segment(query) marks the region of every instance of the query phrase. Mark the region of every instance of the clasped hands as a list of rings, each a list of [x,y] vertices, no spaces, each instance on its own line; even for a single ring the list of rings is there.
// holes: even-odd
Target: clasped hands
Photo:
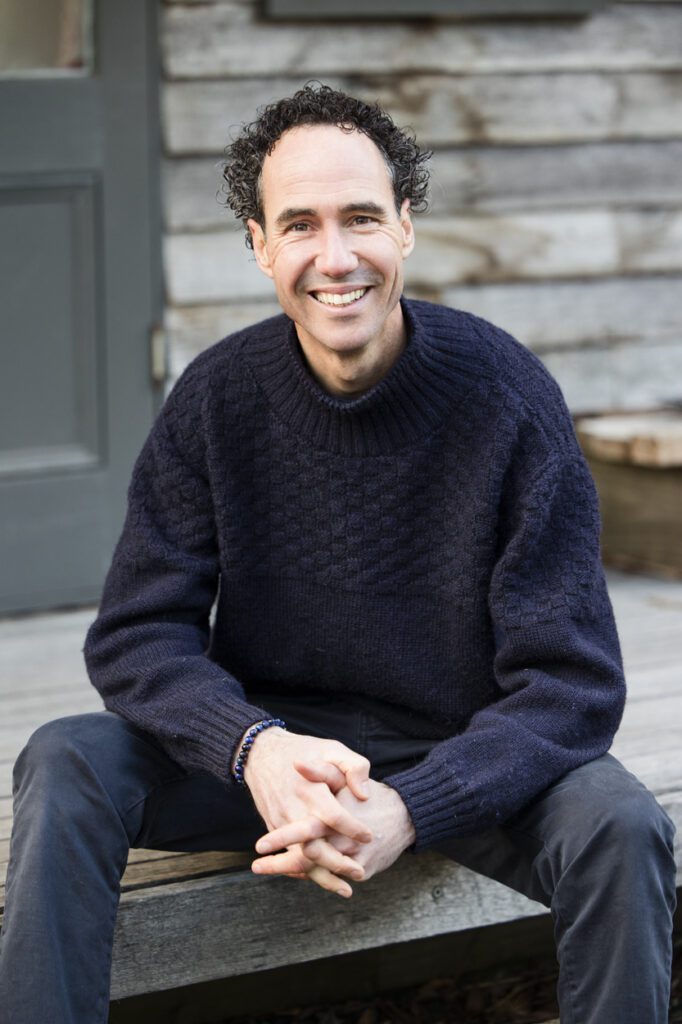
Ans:
[[[323,888],[349,898],[353,891],[347,879],[362,881],[390,866],[415,839],[413,825],[403,801],[392,788],[369,778],[370,761],[339,742],[291,733],[277,727],[261,732],[251,749],[243,776],[269,832],[256,842],[256,851],[263,856],[253,862],[252,869],[256,874],[278,874],[311,880]]]

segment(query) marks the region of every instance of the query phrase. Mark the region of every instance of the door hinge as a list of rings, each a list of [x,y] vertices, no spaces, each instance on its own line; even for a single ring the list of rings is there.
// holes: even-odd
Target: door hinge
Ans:
[[[161,325],[153,325],[150,332],[150,369],[152,381],[156,384],[162,384],[166,382],[169,374],[169,365],[168,338],[166,330]]]

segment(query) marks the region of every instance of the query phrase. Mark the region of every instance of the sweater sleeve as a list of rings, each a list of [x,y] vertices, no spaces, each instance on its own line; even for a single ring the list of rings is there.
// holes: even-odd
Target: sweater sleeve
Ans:
[[[576,439],[569,415],[559,395],[558,410],[564,421],[554,433],[534,424],[521,431],[505,480],[499,518],[498,555],[489,588],[489,611],[495,643],[494,672],[499,698],[473,715],[462,732],[437,744],[419,765],[383,780],[401,794],[415,825],[417,850],[450,838],[502,824],[540,792],[575,767],[601,756],[610,746],[624,709],[625,686],[619,641],[600,559],[598,501],[591,476]]]
[[[86,638],[84,653],[89,676],[108,708],[155,736],[170,756],[189,770],[207,770],[227,783],[231,778],[230,767],[237,745],[245,730],[268,714],[248,704],[241,684],[207,656],[210,611],[217,591],[219,576],[212,498],[205,466],[199,394],[188,372],[169,397],[135,465],[128,496],[128,512],[106,581],[99,613]]]

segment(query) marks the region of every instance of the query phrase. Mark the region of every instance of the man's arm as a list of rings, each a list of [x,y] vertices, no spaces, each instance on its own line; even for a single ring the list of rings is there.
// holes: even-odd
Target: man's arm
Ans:
[[[188,770],[206,770],[228,785],[233,784],[231,768],[245,732],[257,721],[270,717],[266,710],[249,704],[239,681],[208,657],[210,611],[217,591],[219,569],[215,522],[200,403],[201,382],[192,366],[183,376],[168,399],[136,463],[129,491],[128,513],[106,582],[99,614],[86,639],[85,656],[91,680],[102,695],[105,706],[155,736],[170,756]],[[353,835],[364,835],[364,827],[338,808],[328,789],[299,778],[299,796],[290,793],[289,782],[294,770],[292,766],[270,780],[270,804],[257,799],[257,807],[273,813],[267,827],[274,827],[311,812]],[[308,742],[300,749],[292,739],[283,744],[290,756],[322,761],[331,756],[340,771],[358,785],[369,769],[365,760],[341,745],[299,736]],[[250,755],[264,742],[264,732]]]
[[[473,715],[463,732],[437,744],[420,764],[383,780],[402,796],[417,830],[416,850],[431,847],[444,840],[503,823],[549,785],[574,768],[607,752],[621,718],[626,694],[619,640],[600,559],[598,498],[558,386],[550,382],[545,397],[547,413],[539,422],[532,410],[521,427],[504,482],[497,559],[489,586],[490,624],[495,643],[493,670],[499,697]]]
[[[89,675],[108,708],[156,736],[169,755],[189,770],[207,770],[227,782],[234,748],[249,725],[268,716],[266,710],[248,704],[241,683],[208,657],[210,611],[218,589],[219,569],[213,505],[204,448],[200,400],[201,377],[190,367],[170,394],[136,462],[128,494],[128,508],[124,527],[106,580],[98,617],[89,631],[84,652]]]

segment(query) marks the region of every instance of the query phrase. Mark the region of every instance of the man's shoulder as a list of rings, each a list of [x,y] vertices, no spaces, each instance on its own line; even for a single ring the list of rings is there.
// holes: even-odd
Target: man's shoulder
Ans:
[[[289,319],[282,314],[238,330],[206,348],[193,358],[179,375],[165,401],[153,430],[170,429],[173,436],[184,437],[186,445],[199,445],[216,413],[224,414],[228,411],[236,417],[244,416],[252,408],[255,383],[247,365],[245,354],[265,339],[274,339],[285,336],[288,329]]]
[[[235,331],[207,347],[191,360],[181,375],[194,381],[200,378],[213,381],[218,377],[232,371],[239,372],[243,367],[245,353],[254,346],[267,339],[274,339],[285,336],[290,320],[282,313]]]
[[[496,391],[504,391],[510,399],[532,408],[558,399],[563,402],[560,386],[537,355],[504,329],[466,310],[418,300],[410,300],[408,306],[421,327],[457,350],[462,356],[470,361],[472,370],[484,385]]]

